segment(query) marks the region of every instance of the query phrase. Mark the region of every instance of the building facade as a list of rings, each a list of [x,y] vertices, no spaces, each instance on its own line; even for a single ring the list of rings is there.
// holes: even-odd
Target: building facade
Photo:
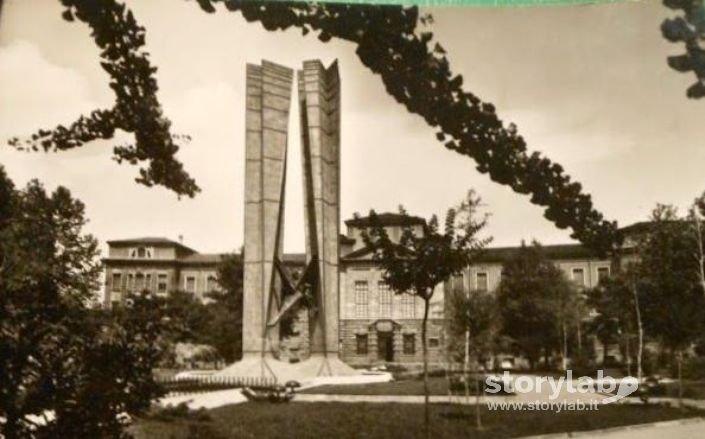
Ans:
[[[206,254],[195,251],[179,242],[159,237],[140,238],[108,241],[108,257],[103,259],[105,278],[103,301],[105,307],[124,305],[130,294],[134,294],[145,290],[164,297],[171,291],[183,291],[191,293],[203,301],[207,300],[207,292],[219,291],[221,287],[218,282],[218,265],[226,254]],[[285,265],[293,270],[302,267],[305,261],[304,254],[290,254],[285,256]]]
[[[351,365],[367,365],[395,363],[422,363],[421,326],[424,309],[423,300],[411,294],[395,294],[383,280],[383,273],[372,260],[372,252],[365,245],[361,236],[363,230],[371,225],[368,217],[347,220],[347,244],[343,246],[341,258],[340,315],[341,359]],[[444,338],[443,289],[440,285],[433,295],[428,320],[429,361],[434,364],[444,361]],[[419,234],[425,221],[421,218],[387,213],[378,215],[378,219],[392,240],[399,240],[404,227],[410,227]]]
[[[340,235],[338,349],[342,361],[354,366],[366,366],[384,364],[418,364],[422,363],[421,330],[424,304],[422,300],[410,294],[395,294],[383,280],[383,273],[372,260],[372,252],[365,245],[360,233],[371,224],[368,217],[345,220],[346,234]],[[162,238],[140,238],[108,241],[108,257],[103,260],[105,269],[105,289],[104,302],[106,306],[122,305],[131,293],[148,290],[158,295],[165,295],[174,290],[188,291],[203,300],[207,300],[207,292],[220,289],[217,279],[217,268],[224,255],[200,253],[178,242]],[[446,362],[445,299],[446,290],[459,288],[463,291],[494,291],[501,281],[503,263],[516,254],[520,247],[497,247],[486,249],[472,266],[462,275],[437,288],[431,301],[428,328],[429,359],[432,364]],[[611,261],[597,258],[580,244],[543,245],[544,253],[580,288],[591,288],[597,285],[599,280],[610,275]],[[399,239],[404,228],[409,227],[418,232],[422,230],[424,219],[416,217],[385,213],[377,216],[392,240]],[[282,340],[287,357],[307,355],[306,338],[302,333],[298,339]],[[306,265],[305,254],[284,254],[284,264],[295,279]],[[305,317],[305,313],[299,313],[300,319]],[[307,327],[304,321],[298,326]]]

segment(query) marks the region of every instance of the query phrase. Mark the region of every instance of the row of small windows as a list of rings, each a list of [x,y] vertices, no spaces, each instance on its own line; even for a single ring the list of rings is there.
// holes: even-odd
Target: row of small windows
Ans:
[[[153,248],[141,247],[130,249],[130,258],[137,259],[149,259],[153,258],[153,254],[154,252]]]
[[[410,333],[402,335],[402,351],[404,355],[414,355],[416,352],[416,334]],[[367,355],[369,352],[369,338],[368,334],[356,334],[355,338],[356,346],[356,355]],[[428,339],[428,344],[429,348],[438,348],[440,345],[440,339],[433,337]]]
[[[572,277],[572,281],[578,286],[583,287],[588,286],[586,280],[587,282],[585,271],[583,268],[573,268],[571,272]],[[601,282],[602,280],[607,279],[610,275],[609,267],[607,266],[597,267],[597,283]]]
[[[113,292],[128,291],[145,291],[143,290],[155,291],[160,294],[167,294],[169,287],[169,279],[167,273],[158,273],[156,276],[156,287],[153,283],[154,278],[152,273],[128,273],[124,275],[118,272],[112,273],[111,286]],[[188,275],[184,277],[184,283],[183,287],[186,292],[196,293],[196,276]],[[219,289],[217,278],[213,275],[206,276],[206,286],[205,291],[214,291]]]
[[[488,291],[489,287],[488,274],[487,272],[477,272],[475,275],[475,289],[479,291]],[[584,268],[573,268],[571,271],[571,277],[573,282],[578,286],[584,287],[587,286],[585,272]],[[610,274],[610,271],[608,266],[597,267],[597,279],[598,283],[604,279],[608,278]]]
[[[354,288],[355,318],[365,319],[370,317],[369,308],[369,286],[368,281],[355,281]],[[378,312],[378,317],[393,317],[393,292],[386,282],[379,281],[377,285],[379,311]],[[416,310],[416,297],[410,294],[401,294],[401,318],[415,318]]]

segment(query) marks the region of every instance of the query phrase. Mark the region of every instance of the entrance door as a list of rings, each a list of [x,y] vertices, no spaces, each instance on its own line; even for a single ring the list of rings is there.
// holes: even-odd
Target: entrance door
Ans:
[[[378,359],[382,361],[389,362],[394,362],[393,332],[378,332],[377,336],[378,346]]]

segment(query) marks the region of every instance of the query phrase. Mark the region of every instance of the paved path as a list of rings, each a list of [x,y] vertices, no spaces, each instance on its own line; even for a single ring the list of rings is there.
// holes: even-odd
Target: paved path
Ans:
[[[185,402],[190,409],[197,409],[201,408],[210,409],[226,405],[243,403],[248,401],[241,393],[240,388],[202,393],[195,393],[171,396],[167,396],[159,400],[158,403],[163,406],[175,406]]]
[[[606,432],[597,435],[593,434],[588,434],[579,436],[575,435],[571,437],[611,439],[696,439],[705,438],[705,422],[691,422],[666,425],[659,425],[648,427],[638,428],[634,428],[618,431]]]
[[[705,437],[705,419],[701,418],[669,421],[629,426],[593,431],[554,434],[526,437],[522,439],[570,439],[574,438],[587,439],[700,439]]]

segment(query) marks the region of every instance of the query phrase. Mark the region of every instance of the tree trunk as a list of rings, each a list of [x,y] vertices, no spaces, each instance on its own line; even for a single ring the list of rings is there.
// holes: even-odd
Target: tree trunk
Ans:
[[[469,404],[469,372],[470,350],[470,331],[468,326],[465,332],[465,346],[464,359],[463,370],[464,382],[465,398],[466,404]]]
[[[626,356],[627,372],[628,376],[632,376],[631,363],[631,357],[630,338],[630,334],[626,332],[625,345]]]
[[[477,375],[474,379],[475,383],[475,389],[476,393],[475,404],[476,426],[477,429],[479,430],[483,429],[481,418],[480,401],[480,383]],[[476,363],[479,367],[479,361],[476,361]]]
[[[447,387],[448,405],[450,407],[452,400],[452,384],[451,377],[450,373],[454,371],[453,364],[449,353],[451,349],[446,349],[446,367],[445,374]]]
[[[642,377],[643,373],[642,365],[643,357],[643,328],[640,309],[639,299],[637,289],[634,280],[632,280],[632,293],[634,298],[636,321],[637,319],[638,340],[637,363],[637,376],[638,382],[641,382]]]
[[[577,347],[578,357],[582,357],[582,334],[581,321],[579,317],[578,321],[576,329],[577,329]]]
[[[682,352],[680,349],[677,354],[677,362],[678,384],[678,404],[679,408],[683,408],[683,397],[682,374]]]
[[[430,298],[424,298],[424,311],[422,323],[422,345],[423,367],[424,391],[424,424],[425,438],[430,439],[430,421],[429,392],[428,369],[427,329],[427,325],[430,303]]]
[[[561,324],[562,341],[561,352],[561,357],[562,357],[561,361],[563,372],[567,371],[567,334],[565,320]]]

